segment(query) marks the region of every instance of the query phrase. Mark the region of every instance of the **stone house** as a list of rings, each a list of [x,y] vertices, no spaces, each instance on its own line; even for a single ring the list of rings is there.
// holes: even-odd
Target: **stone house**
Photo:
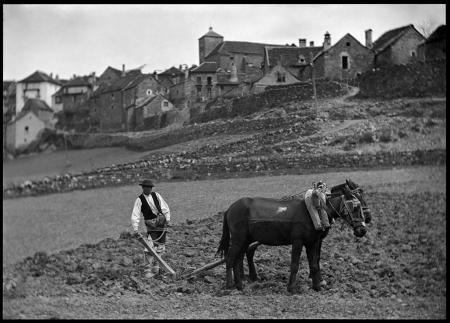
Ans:
[[[418,56],[421,61],[427,61],[439,59],[446,59],[446,25],[441,25],[434,30],[432,34],[423,42],[418,46]]]
[[[246,66],[254,67],[255,66],[260,68],[264,58],[264,54],[265,46],[283,46],[243,41],[224,41],[224,37],[213,31],[211,26],[206,34],[199,38],[199,63],[201,64],[205,62],[214,62],[226,72],[231,72],[231,67],[232,65],[236,66],[238,73],[245,73]]]
[[[13,115],[15,115],[16,97],[16,82],[14,81],[3,81],[3,118],[4,122],[10,120]]]
[[[165,112],[169,111],[174,110],[174,105],[166,97],[161,94],[157,94],[152,96],[140,98],[136,101],[136,105],[133,109],[135,110],[134,114],[136,119],[130,120],[134,130],[138,130],[149,129],[159,127],[156,125],[153,117],[159,116]]]
[[[373,49],[375,54],[374,61],[374,67],[380,67],[390,65],[396,65],[412,63],[417,60],[417,49],[420,44],[425,41],[425,37],[411,24],[409,25],[390,30],[382,34],[373,44]]]
[[[124,65],[122,71],[118,69],[108,66],[105,70],[98,78],[98,84],[100,84],[104,83],[108,84],[121,77],[124,71]]]
[[[181,70],[181,65],[179,69],[175,67],[172,67],[158,74],[157,75],[157,79],[164,87],[168,89],[172,86],[179,83],[183,82],[185,79],[185,72]]]
[[[3,147],[6,148],[6,125],[15,115],[16,89],[16,81],[3,81]]]
[[[114,81],[110,84],[98,89],[92,99],[94,107],[93,111],[94,117],[98,118],[99,122],[99,130],[103,132],[109,132],[130,130],[134,116],[134,109],[136,102],[139,98],[147,97],[166,92],[166,90],[156,79],[152,74],[142,74],[140,70],[131,70],[123,76]]]
[[[311,41],[309,47],[306,46],[306,39],[299,39],[299,47],[274,47],[270,46],[266,47],[264,70],[266,74],[275,66],[279,63],[296,78],[301,81],[306,81],[311,79],[314,71],[314,77],[318,79],[345,80],[353,79],[358,75],[372,68],[374,55],[370,48],[371,44],[370,38],[371,30],[366,30],[366,47],[362,44],[354,37],[348,33],[331,46],[331,34],[326,31],[322,46],[315,46]],[[311,62],[315,68],[312,70]]]
[[[63,85],[52,97],[52,108],[55,113],[62,111],[67,113],[74,112],[79,105],[85,104],[92,94],[98,87],[96,84],[97,79],[94,72],[91,76],[75,76],[70,80]]]
[[[43,129],[47,128],[52,129],[54,128],[53,111],[47,104],[45,101],[38,99],[28,99],[23,108],[16,117],[7,124],[6,129],[6,146],[9,151],[14,151],[26,148],[31,143],[36,140]]]
[[[29,98],[34,98],[44,100],[48,106],[52,106],[52,95],[59,90],[62,85],[63,85],[61,81],[54,79],[52,74],[48,75],[45,72],[37,71],[32,74],[17,83],[16,88],[16,116],[20,112],[25,104],[25,101]]]
[[[299,83],[300,81],[286,68],[281,65],[281,60],[280,62],[253,84],[252,93],[256,94],[264,91],[267,86],[280,85],[285,85]]]

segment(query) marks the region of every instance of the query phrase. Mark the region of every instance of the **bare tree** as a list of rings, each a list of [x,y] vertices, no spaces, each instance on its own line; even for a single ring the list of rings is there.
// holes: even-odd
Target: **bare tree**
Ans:
[[[436,20],[434,18],[428,17],[426,19],[422,20],[423,21],[419,24],[417,26],[418,31],[420,31],[427,39],[431,34],[435,29],[436,29],[438,24]]]

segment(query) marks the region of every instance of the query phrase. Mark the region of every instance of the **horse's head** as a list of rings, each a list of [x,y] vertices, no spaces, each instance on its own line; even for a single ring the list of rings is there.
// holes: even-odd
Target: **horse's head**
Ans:
[[[367,224],[371,222],[371,212],[366,202],[364,194],[363,189],[359,187],[359,186],[349,179],[346,182],[351,191],[355,196],[361,203],[361,207],[363,212],[364,220]]]
[[[355,236],[360,237],[364,236],[367,231],[365,225],[371,221],[370,211],[364,198],[363,191],[353,182],[346,179],[346,183],[336,186],[331,189],[331,197],[335,199],[340,199],[339,206],[339,210],[336,210],[331,203],[331,207],[335,210],[336,214],[342,218],[353,228]]]

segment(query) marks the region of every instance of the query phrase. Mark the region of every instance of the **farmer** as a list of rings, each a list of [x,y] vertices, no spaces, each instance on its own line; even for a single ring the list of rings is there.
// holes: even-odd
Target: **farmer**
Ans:
[[[313,184],[313,188],[308,190],[305,194],[305,200],[307,207],[312,219],[316,230],[324,231],[330,227],[328,216],[324,208],[326,204],[326,195],[328,192],[325,182],[321,181]]]
[[[170,211],[167,204],[160,194],[156,192],[151,192],[154,185],[152,181],[147,178],[139,183],[143,192],[135,201],[131,217],[131,222],[135,235],[138,236],[138,229],[141,215],[143,216],[147,229],[147,238],[150,244],[154,246],[159,255],[165,252],[166,234],[166,229],[170,222]],[[144,275],[149,279],[159,272],[159,264],[157,261],[147,249],[144,249],[144,259],[148,261],[147,268]]]

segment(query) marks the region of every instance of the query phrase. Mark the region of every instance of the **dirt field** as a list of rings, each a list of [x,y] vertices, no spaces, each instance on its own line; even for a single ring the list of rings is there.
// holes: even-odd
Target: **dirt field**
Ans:
[[[3,318],[198,318],[349,318],[374,319],[397,318],[425,319],[446,318],[446,167],[417,167],[340,173],[313,174],[306,176],[282,176],[159,184],[156,190],[166,197],[172,210],[174,223],[164,258],[178,272],[198,267],[212,261],[221,235],[221,216],[217,214],[238,198],[244,196],[279,197],[296,193],[308,187],[311,182],[320,178],[332,185],[341,184],[347,177],[364,187],[373,215],[373,222],[368,225],[368,234],[361,239],[355,239],[349,230],[335,224],[324,242],[321,267],[328,286],[318,293],[311,290],[305,253],[301,257],[301,263],[295,295],[288,295],[286,289],[290,258],[290,247],[259,247],[255,257],[259,280],[252,284],[246,283],[243,292],[224,290],[224,266],[219,266],[193,279],[172,281],[163,274],[152,280],[144,280],[141,248],[127,234],[132,203],[140,187],[129,186],[3,201],[3,264],[15,262],[40,250],[47,251],[3,268]]]

